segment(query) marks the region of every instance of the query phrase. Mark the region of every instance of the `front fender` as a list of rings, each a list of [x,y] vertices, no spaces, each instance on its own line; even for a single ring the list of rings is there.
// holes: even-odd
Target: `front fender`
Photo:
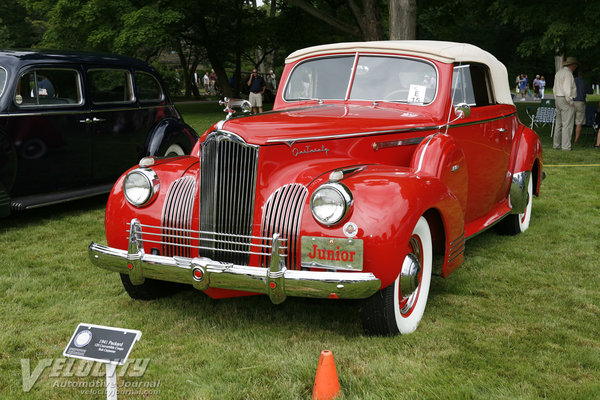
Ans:
[[[342,180],[352,193],[354,200],[353,205],[346,219],[333,227],[324,227],[315,221],[309,206],[303,210],[302,227],[303,236],[344,237],[343,227],[346,222],[354,222],[358,228],[357,239],[363,239],[363,270],[374,274],[382,283],[383,288],[392,283],[399,273],[408,248],[409,239],[420,216],[425,215],[433,232],[434,240],[439,242],[435,249],[440,251],[444,261],[443,271],[450,273],[448,266],[454,266],[449,261],[460,264],[462,260],[462,250],[455,260],[450,260],[447,243],[460,237],[464,230],[464,220],[460,203],[447,187],[436,177],[424,177],[413,174],[408,168],[389,168],[381,166],[368,166],[360,172]],[[309,197],[320,184],[325,183],[328,177],[322,176],[309,185]]]
[[[186,154],[190,154],[198,138],[198,136],[194,129],[182,121],[175,118],[165,118],[154,125],[147,137],[145,147],[147,156],[159,156],[163,154],[169,143],[176,143],[181,145]]]
[[[156,164],[151,167],[158,177],[159,181],[158,195],[152,202],[143,207],[136,207],[130,204],[126,199],[123,192],[123,182],[128,173],[139,166],[133,167],[122,175],[115,183],[110,193],[106,208],[105,219],[105,227],[107,242],[109,246],[121,249],[128,249],[127,224],[134,218],[138,218],[146,224],[155,225],[160,225],[163,217],[163,206],[172,183],[186,174],[195,177],[191,167],[199,161],[197,157],[185,156],[165,159],[156,159]],[[194,207],[194,213],[193,218],[197,219],[197,207]],[[146,249],[149,253],[151,249]]]

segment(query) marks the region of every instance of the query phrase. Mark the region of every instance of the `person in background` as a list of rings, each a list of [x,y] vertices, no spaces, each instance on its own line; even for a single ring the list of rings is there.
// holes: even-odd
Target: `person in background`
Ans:
[[[600,149],[600,132],[599,134],[600,126],[600,103],[599,101],[598,107],[594,115],[593,128],[593,130],[596,135],[596,141],[593,148]]]
[[[247,83],[250,88],[249,99],[252,106],[253,113],[256,114],[258,109],[259,114],[263,112],[262,105],[262,95],[266,89],[266,85],[264,80],[258,73],[256,68],[254,68],[250,77]]]
[[[206,94],[209,94],[210,92],[210,81],[209,74],[210,73],[206,72],[202,79],[203,79],[203,84]]]
[[[579,70],[578,77],[574,78],[576,89],[576,97],[574,98],[575,118],[575,123],[576,127],[575,132],[575,137],[574,144],[577,144],[582,130],[582,126],[585,122],[586,116],[586,98],[587,94],[592,94],[593,92],[591,85],[586,83],[583,76],[583,72]]]
[[[521,93],[522,98],[521,101],[525,101],[526,99],[527,92],[529,89],[527,75],[525,74],[521,74],[521,78],[519,84],[519,89]]]
[[[214,70],[215,69],[211,69],[211,72],[209,76],[209,82],[210,90],[211,92],[215,92],[215,85],[217,78],[217,76]]]
[[[571,139],[573,128],[575,112],[574,103],[574,99],[577,93],[574,79],[573,72],[578,66],[578,61],[573,57],[568,57],[563,63],[563,68],[556,73],[554,83],[555,106],[557,111],[553,138],[553,148],[567,151],[571,151]]]
[[[535,79],[533,81],[534,95],[534,99],[540,99],[539,95],[540,83],[540,75],[536,75]]]
[[[269,72],[266,77],[266,81],[267,87],[271,92],[275,93],[277,88],[276,76],[272,68],[271,70],[270,68]]]
[[[545,77],[542,75],[540,78],[539,85],[540,83],[539,90],[540,99],[541,101],[544,97],[544,93],[546,84]]]

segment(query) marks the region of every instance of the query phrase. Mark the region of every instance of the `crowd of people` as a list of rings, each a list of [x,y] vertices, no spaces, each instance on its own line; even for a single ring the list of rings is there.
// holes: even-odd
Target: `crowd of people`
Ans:
[[[562,68],[555,75],[553,90],[556,111],[556,115],[553,136],[553,148],[569,151],[572,147],[572,143],[577,144],[580,138],[582,128],[586,123],[586,95],[593,93],[592,86],[585,82],[581,69],[579,69],[576,78],[573,73],[579,68],[579,63],[575,57],[568,57],[564,62]],[[519,96],[521,102],[529,98],[541,101],[545,96],[546,81],[544,76],[538,74],[530,85],[527,74],[519,74],[515,80],[515,101]],[[596,135],[595,148],[600,148],[600,136],[598,132],[600,125],[600,104],[593,118],[592,126]],[[575,138],[572,142],[573,127],[575,127]]]
[[[573,130],[573,125],[575,125],[575,138],[573,142],[575,145],[579,140],[582,128],[586,121],[586,95],[593,93],[592,86],[585,82],[581,69],[575,78],[573,72],[579,67],[579,63],[575,57],[568,57],[563,64],[563,68],[556,73],[553,87],[555,100],[556,114],[555,124],[553,138],[553,148],[570,151],[572,147],[571,141]],[[597,136],[594,148],[600,148],[600,135],[598,135],[598,125],[600,118],[600,109],[595,114],[593,123],[595,132]]]
[[[544,76],[538,74],[533,81],[533,92],[532,94],[527,74],[521,74],[517,76],[515,81],[516,87],[516,93],[521,95],[521,101],[526,101],[527,96],[531,97],[535,100],[542,100],[544,97],[544,93],[546,85],[546,81]]]
[[[249,99],[252,104],[254,113],[258,112],[262,112],[262,100],[266,90],[273,94],[276,92],[277,86],[277,82],[276,75],[271,68],[265,75],[259,73],[255,67],[250,75],[247,84],[247,89],[249,92]],[[217,76],[213,68],[210,72],[206,71],[203,76],[199,76],[197,72],[194,75],[194,81],[198,88],[203,88],[205,93],[208,95],[218,95],[218,89]],[[234,83],[232,76],[229,83],[232,87]]]

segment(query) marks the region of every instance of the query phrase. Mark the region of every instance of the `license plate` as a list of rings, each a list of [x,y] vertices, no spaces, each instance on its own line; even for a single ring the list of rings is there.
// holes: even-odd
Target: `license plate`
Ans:
[[[341,270],[349,270],[362,271],[363,267],[363,241],[360,239],[351,239],[301,236],[301,264],[303,267]]]

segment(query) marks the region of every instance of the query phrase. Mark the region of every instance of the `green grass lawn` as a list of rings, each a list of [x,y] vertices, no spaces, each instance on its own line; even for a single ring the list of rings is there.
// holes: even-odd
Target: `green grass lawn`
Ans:
[[[508,237],[488,231],[467,242],[464,265],[447,279],[433,278],[429,304],[418,330],[412,335],[389,338],[363,336],[357,311],[359,302],[291,298],[279,306],[272,305],[266,295],[215,301],[192,289],[169,298],[146,302],[129,299],[117,275],[91,266],[86,251],[91,240],[104,243],[104,208],[106,196],[24,212],[0,221],[0,399],[104,399],[106,394],[84,394],[84,388],[64,387],[104,381],[104,377],[65,377],[46,369],[28,394],[23,391],[21,359],[30,359],[32,372],[41,359],[62,358],[62,352],[79,322],[142,330],[143,336],[129,357],[150,360],[144,377],[118,377],[120,386],[159,382],[157,389],[135,390],[118,398],[197,399],[309,399],[320,350],[331,349],[334,354],[344,399],[588,399],[600,397],[600,203],[600,152],[591,148],[591,134],[585,133],[581,144],[568,153],[551,149],[550,130],[540,129],[548,176],[542,186],[542,196],[535,199],[530,229],[520,236]],[[191,103],[179,106],[187,122],[201,132],[223,116],[219,105]]]

